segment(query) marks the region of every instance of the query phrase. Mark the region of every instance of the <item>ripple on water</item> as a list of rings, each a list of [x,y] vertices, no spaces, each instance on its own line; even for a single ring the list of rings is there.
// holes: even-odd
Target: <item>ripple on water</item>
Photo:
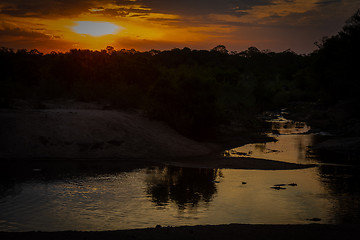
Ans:
[[[310,219],[320,219],[320,223],[342,223],[347,222],[360,223],[360,190],[358,174],[352,167],[346,166],[320,165],[308,169],[271,171],[265,170],[213,169],[191,168],[168,166],[158,166],[127,170],[119,170],[115,167],[104,170],[100,168],[81,168],[77,165],[72,169],[73,163],[64,167],[55,167],[34,172],[26,169],[15,177],[18,172],[10,173],[0,181],[0,231],[22,231],[105,230],[127,229],[153,227],[157,225],[168,226],[239,223],[256,224],[308,224]],[[307,146],[311,146],[315,140],[315,134],[303,134],[308,129],[306,125],[280,119],[274,125],[278,130],[277,134],[271,134],[279,141],[261,144],[250,144],[228,151],[231,155],[260,158],[305,164],[318,162],[310,157]]]
[[[37,230],[48,231],[71,230],[108,230],[153,227],[158,224],[176,226],[187,225],[236,223],[307,223],[306,219],[321,218],[323,223],[334,223],[332,211],[335,199],[318,179],[317,168],[297,170],[267,171],[263,170],[197,169],[164,166],[150,169],[141,169],[123,174],[116,174],[110,178],[102,176],[79,178],[78,182],[73,178],[71,182],[65,181],[18,183],[24,189],[15,196],[9,196],[0,206],[0,231],[20,231]],[[277,184],[289,184],[297,182],[297,186],[286,186],[286,190],[280,191],[270,188]]]

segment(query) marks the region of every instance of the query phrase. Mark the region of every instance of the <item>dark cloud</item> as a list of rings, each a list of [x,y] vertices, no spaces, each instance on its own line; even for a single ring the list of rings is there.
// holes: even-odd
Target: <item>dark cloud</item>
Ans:
[[[327,5],[337,3],[342,2],[342,0],[322,0],[317,2],[316,3],[316,4],[321,6],[322,5]]]
[[[68,41],[63,40],[61,36],[45,34],[40,32],[30,30],[26,30],[18,28],[12,28],[4,26],[0,26],[0,46],[7,47],[17,49],[21,48],[28,49],[37,49],[43,52],[48,52],[49,49],[56,50],[65,50],[70,49],[73,45],[73,43]]]
[[[235,10],[247,10],[254,6],[265,5],[272,4],[272,0],[180,0],[140,0],[136,1],[120,0],[66,0],[2,0],[0,4],[0,13],[12,16],[31,17],[50,17],[72,16],[89,11],[89,9],[95,8],[99,9],[103,8],[105,11],[91,12],[94,14],[101,14],[101,13],[112,16],[126,16],[128,12],[135,13],[141,13],[148,12],[148,10],[135,8],[123,8],[120,6],[128,6],[141,5],[150,8],[152,12],[156,12],[183,15],[209,14],[218,13],[216,14],[230,13],[235,14]],[[104,7],[108,5],[113,6],[109,8]]]
[[[40,23],[39,26],[34,25],[34,28],[30,29],[24,29],[17,27],[15,27],[5,23],[1,23],[3,24],[0,24],[0,38],[2,43],[4,39],[9,39],[14,37],[20,39],[33,39],[40,40],[38,39],[47,40],[61,39],[61,36],[49,34],[45,34],[46,29],[42,28]]]
[[[96,6],[96,2],[89,0],[78,0],[74,1],[66,0],[12,0],[2,0],[0,6],[0,13],[12,16],[23,17],[31,17],[68,16],[77,15],[83,12],[87,12],[89,8]],[[101,1],[104,2],[111,2],[110,1]]]
[[[151,8],[155,11],[183,15],[206,14],[211,14],[218,13],[216,14],[229,13],[235,13],[234,10],[247,10],[255,6],[272,4],[273,0],[180,0],[140,0],[136,2],[147,6]],[[123,2],[120,0],[119,3]]]
[[[51,36],[39,32],[33,31],[26,31],[19,28],[3,28],[5,29],[0,29],[0,36],[3,40],[4,38],[17,37],[28,38],[43,39],[51,39]]]

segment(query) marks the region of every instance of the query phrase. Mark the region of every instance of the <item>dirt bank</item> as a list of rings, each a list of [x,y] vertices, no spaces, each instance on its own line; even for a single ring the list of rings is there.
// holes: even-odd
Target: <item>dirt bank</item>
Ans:
[[[233,134],[228,128],[217,143],[206,143],[192,140],[179,134],[164,123],[146,118],[139,113],[114,110],[106,110],[102,105],[71,102],[66,104],[62,103],[42,105],[43,109],[35,109],[22,103],[17,109],[0,109],[0,159],[13,161],[14,159],[25,160],[72,160],[82,161],[99,160],[105,165],[105,160],[120,160],[121,164],[130,164],[135,159],[143,161],[161,163],[185,167],[255,169],[273,170],[296,169],[310,167],[302,165],[260,159],[238,158],[221,158],[221,153],[226,147],[239,146],[253,141],[258,142],[270,140],[255,133]]]
[[[290,170],[301,169],[313,167],[317,165],[311,164],[297,164],[271,160],[262,159],[245,157],[238,157],[214,158],[208,157],[206,158],[189,158],[177,160],[164,160],[164,162],[170,165],[175,166],[181,167],[202,168],[211,168],[234,169],[262,170]]]
[[[46,239],[61,240],[65,239],[69,240],[88,239],[86,240],[99,239],[105,240],[114,239],[164,239],[172,239],[177,240],[184,239],[188,240],[193,239],[201,240],[236,239],[248,240],[259,239],[277,240],[286,239],[298,240],[311,239],[317,240],[322,239],[332,240],[343,239],[352,239],[360,233],[360,225],[322,225],[318,224],[300,225],[253,225],[232,224],[228,225],[206,226],[178,227],[160,227],[149,229],[123,230],[119,231],[93,232],[76,232],[72,231],[62,232],[37,232],[15,233],[8,233],[0,232],[0,238],[5,240],[10,239],[34,239],[39,240]]]
[[[0,158],[145,158],[203,156],[219,150],[218,145],[197,142],[182,136],[161,122],[153,121],[145,118],[139,114],[112,110],[90,109],[43,109],[37,110],[29,109],[21,110],[0,110]]]

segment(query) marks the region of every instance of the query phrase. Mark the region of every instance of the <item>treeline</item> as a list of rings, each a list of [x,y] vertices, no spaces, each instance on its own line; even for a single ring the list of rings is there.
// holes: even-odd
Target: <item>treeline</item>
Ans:
[[[329,103],[359,96],[359,76],[357,68],[359,67],[360,19],[360,11],[348,20],[338,35],[328,38],[324,38],[321,43],[317,43],[319,49],[308,55],[299,55],[290,50],[277,53],[267,50],[260,51],[253,46],[242,52],[229,52],[225,46],[220,45],[209,51],[203,50],[192,50],[187,48],[164,51],[153,50],[145,52],[140,52],[133,50],[117,50],[109,46],[106,50],[98,51],[73,49],[65,53],[54,52],[49,54],[43,54],[36,50],[14,50],[6,48],[0,48],[0,69],[1,73],[0,88],[0,107],[11,107],[13,99],[35,99],[40,101],[50,99],[72,99],[87,101],[105,102],[115,108],[132,108],[141,109],[150,116],[167,122],[176,129],[185,134],[200,134],[229,121],[247,119],[262,110],[286,106],[289,102],[300,101],[321,101]]]

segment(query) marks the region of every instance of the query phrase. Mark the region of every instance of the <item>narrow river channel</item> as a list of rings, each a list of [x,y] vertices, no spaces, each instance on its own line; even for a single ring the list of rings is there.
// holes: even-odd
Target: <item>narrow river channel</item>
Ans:
[[[165,226],[242,223],[247,224],[293,224],[322,223],[360,223],[360,196],[358,167],[338,164],[328,164],[311,151],[311,147],[322,137],[314,133],[307,133],[311,128],[304,123],[290,121],[280,116],[271,120],[272,130],[268,134],[276,139],[276,142],[250,144],[225,151],[226,155],[234,157],[238,156],[282,161],[301,164],[316,164],[316,167],[296,170],[256,170],[187,168],[155,164],[151,166],[132,165],[124,167],[119,164],[86,163],[82,162],[25,163],[20,167],[8,166],[0,178],[0,231],[35,231],[90,230],[95,231],[154,227],[159,224]]]

